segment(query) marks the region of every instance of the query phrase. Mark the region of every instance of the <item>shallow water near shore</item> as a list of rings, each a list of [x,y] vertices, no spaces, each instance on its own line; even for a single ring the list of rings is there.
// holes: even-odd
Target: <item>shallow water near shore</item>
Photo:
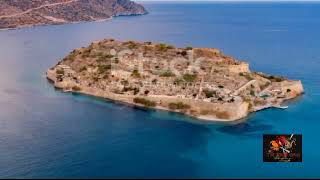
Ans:
[[[320,91],[320,78],[319,74],[320,64],[320,3],[149,3],[144,3],[150,14],[144,16],[118,17],[108,21],[35,27],[0,32],[0,177],[23,178],[56,177],[76,178],[123,177],[200,177],[204,178],[261,177],[320,177],[319,166],[320,155],[317,151],[320,147],[317,133],[320,126]],[[162,111],[137,108],[92,97],[58,91],[45,79],[45,72],[75,48],[89,45],[93,41],[106,38],[116,38],[122,40],[131,40],[165,42],[181,47],[187,46],[200,47],[214,47],[222,49],[224,53],[249,62],[252,70],[302,80],[306,93],[302,96],[288,103],[289,108],[285,110],[269,109],[252,114],[245,120],[235,123],[215,123],[199,121],[180,114]],[[303,135],[303,163],[262,163],[262,137],[263,133],[294,133]]]

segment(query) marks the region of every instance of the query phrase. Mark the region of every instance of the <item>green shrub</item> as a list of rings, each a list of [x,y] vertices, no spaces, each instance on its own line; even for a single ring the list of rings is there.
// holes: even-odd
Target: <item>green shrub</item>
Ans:
[[[184,49],[187,50],[192,50],[194,48],[190,46],[188,46]]]
[[[137,97],[133,99],[133,102],[139,104],[141,104],[147,107],[155,107],[156,105],[157,104],[153,101],[148,100],[144,98],[141,98]]]
[[[250,90],[250,94],[251,96],[255,96],[255,94],[254,90]]]
[[[268,79],[273,82],[281,82],[285,80],[287,78],[285,78],[281,76],[271,76],[273,75],[269,76],[261,73],[259,73],[260,76],[264,78]]]
[[[246,79],[250,81],[254,79],[250,73],[243,73],[243,75]]]
[[[64,60],[74,61],[76,56],[75,52],[73,52],[69,54]]]
[[[276,82],[281,82],[285,80],[285,78],[283,77],[274,77],[272,80]]]
[[[260,85],[260,89],[263,90],[269,86],[270,84],[270,82],[266,82],[265,84]]]
[[[291,89],[287,89],[288,94],[290,91],[291,93]]]
[[[130,49],[133,49],[137,47],[138,46],[137,43],[136,43],[133,41],[126,41],[128,42],[124,42],[123,45],[128,45],[126,46]]]
[[[122,85],[126,86],[130,85],[129,84],[128,80],[122,80],[121,83]]]
[[[83,51],[81,56],[82,58],[86,58],[90,56],[91,52],[91,49],[87,49]]]
[[[133,49],[137,47],[137,45],[135,44],[130,44],[129,43],[128,48]]]
[[[162,72],[160,75],[160,77],[173,77],[176,75],[169,70],[166,71]]]
[[[188,54],[187,51],[182,51],[181,54],[182,56],[186,56]]]
[[[133,70],[133,71],[131,75],[132,76],[136,78],[140,78],[141,76],[141,75],[137,69]]]
[[[157,79],[153,79],[152,82],[152,84],[157,84],[158,80]]]
[[[205,89],[204,91],[203,89],[204,95],[205,93],[206,98],[210,98],[215,96],[216,95],[216,91],[208,90],[210,89]]]
[[[157,45],[156,46],[159,50],[164,51],[170,49],[174,49],[174,46],[165,44],[163,43]]]
[[[133,91],[135,96],[137,94],[138,94],[140,90],[139,88],[135,87],[124,87],[122,91],[125,92],[129,91]]]
[[[96,82],[99,81],[99,77],[95,76],[91,78]]]
[[[60,75],[64,75],[65,71],[62,69],[57,69],[56,72],[56,74]]]
[[[117,58],[115,58],[114,61],[115,64],[118,64],[119,63],[119,59]]]
[[[95,58],[95,57],[99,57],[103,56],[103,52],[100,52],[90,55],[90,57]]]
[[[114,56],[110,54],[107,54],[99,53],[95,56],[93,57],[97,58],[97,62],[101,62],[111,60],[109,59],[114,57]]]
[[[173,83],[175,84],[173,85],[180,85],[184,83],[184,82],[185,81],[180,78],[176,78]]]
[[[139,92],[140,91],[139,88],[135,88],[134,91],[134,95],[137,95]]]
[[[82,66],[80,69],[80,72],[86,71],[87,69],[87,67],[86,66]]]
[[[113,58],[114,56],[110,54],[107,54],[103,56],[106,58]]]
[[[191,83],[195,81],[197,77],[197,75],[195,74],[184,74],[183,76],[183,80],[184,80],[189,83]]]
[[[98,68],[98,72],[99,74],[103,74],[107,72],[107,71],[111,69],[111,65],[110,64],[108,65],[99,65]]]
[[[182,103],[183,102],[179,102],[177,103],[169,103],[169,108],[173,110],[181,110],[190,109],[190,105]]]

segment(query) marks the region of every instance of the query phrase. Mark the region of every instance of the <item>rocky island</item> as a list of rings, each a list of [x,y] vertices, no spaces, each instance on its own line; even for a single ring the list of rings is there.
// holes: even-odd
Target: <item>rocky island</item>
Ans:
[[[67,92],[74,92],[91,95],[144,107],[160,109],[183,113],[190,116],[205,120],[232,121],[244,118],[252,112],[272,107],[281,108],[287,108],[280,105],[285,101],[298,96],[304,92],[302,83],[298,80],[292,80],[279,76],[268,75],[263,73],[250,71],[248,63],[237,60],[232,57],[224,55],[220,50],[212,48],[195,48],[191,47],[177,48],[171,45],[161,43],[128,41],[122,42],[112,39],[105,40],[93,43],[87,47],[76,49],[56,65],[47,71],[47,78],[54,83],[55,87]]]
[[[129,0],[44,0],[0,0],[0,29],[15,28],[39,25],[57,24],[72,23],[86,21],[92,21],[103,20],[122,15],[140,15],[148,13],[143,6]]]

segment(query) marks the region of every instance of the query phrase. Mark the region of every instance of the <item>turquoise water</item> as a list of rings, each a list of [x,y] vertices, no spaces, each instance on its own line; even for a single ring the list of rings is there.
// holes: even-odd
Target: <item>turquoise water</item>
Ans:
[[[151,14],[144,16],[120,17],[110,21],[39,27],[0,32],[0,177],[24,178],[55,177],[75,178],[80,177],[92,178],[107,177],[208,177],[212,178],[253,177],[320,177],[319,164],[320,159],[318,137],[320,125],[320,78],[319,74],[320,64],[320,4],[313,3],[162,3],[144,3]],[[132,40],[169,42],[177,46],[214,47],[222,49],[224,53],[250,62],[252,70],[287,76],[292,79],[302,79],[307,94],[289,103],[290,108],[286,110],[271,109],[253,114],[244,121],[231,124],[223,124],[199,122],[185,116],[167,112],[139,109],[90,97],[73,94],[65,94],[55,90],[45,78],[45,71],[75,48],[88,45],[92,41],[110,37],[125,40]],[[303,134],[303,163],[262,163],[262,133],[296,133]]]

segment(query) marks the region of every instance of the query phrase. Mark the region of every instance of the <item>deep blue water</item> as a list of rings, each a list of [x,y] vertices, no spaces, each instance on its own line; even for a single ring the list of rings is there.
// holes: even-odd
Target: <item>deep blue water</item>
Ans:
[[[52,177],[84,177],[88,178],[109,177],[245,177],[320,177],[319,165],[320,157],[318,140],[320,124],[320,74],[320,4],[314,3],[167,3],[144,3],[150,14],[145,16],[119,17],[111,21],[39,27],[5,31],[0,31],[0,177],[27,178]],[[92,41],[110,37],[125,40],[139,40],[168,42],[178,46],[211,47],[221,48],[225,53],[250,62],[252,70],[274,74],[283,75],[293,79],[302,79],[307,94],[289,103],[290,108],[286,110],[271,109],[253,114],[246,121],[232,124],[223,124],[199,122],[185,116],[167,112],[137,109],[125,105],[104,101],[90,97],[72,94],[65,94],[55,90],[45,78],[45,71],[75,48],[88,45]],[[303,163],[262,163],[262,137],[262,133],[303,133]]]

